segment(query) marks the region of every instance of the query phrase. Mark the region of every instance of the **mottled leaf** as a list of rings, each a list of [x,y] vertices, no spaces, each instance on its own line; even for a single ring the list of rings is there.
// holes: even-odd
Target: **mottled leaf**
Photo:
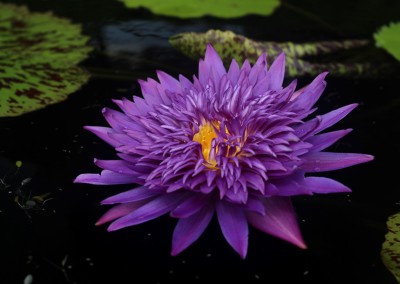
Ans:
[[[149,9],[152,13],[162,15],[183,18],[196,18],[204,16],[213,16],[223,18],[232,18],[244,16],[248,14],[253,14],[266,16],[272,14],[273,12],[280,4],[279,0],[247,0],[245,1],[235,0],[161,0],[163,1],[156,0],[120,0],[129,8],[137,8],[141,7]]]
[[[0,3],[0,117],[9,116],[15,116],[42,108],[48,105],[65,100],[67,96],[80,88],[89,78],[88,73],[75,65],[86,58],[92,48],[86,45],[88,37],[81,35],[81,25],[73,24],[67,19],[59,18],[50,13],[32,13],[26,7]]]
[[[220,55],[227,66],[234,57],[240,64],[247,58],[251,63],[255,63],[258,57],[265,51],[268,58],[268,62],[272,62],[281,52],[285,52],[286,56],[286,73],[290,76],[315,75],[328,70],[331,74],[340,75],[365,75],[364,73],[370,69],[369,64],[352,64],[332,63],[324,64],[314,63],[304,60],[302,57],[325,54],[361,47],[370,43],[366,40],[325,41],[310,43],[304,43],[261,41],[252,40],[241,35],[236,34],[231,31],[210,30],[205,33],[196,33],[192,32],[177,34],[169,39],[170,44],[189,57],[196,59],[204,56],[204,53],[207,43],[211,43]]]
[[[396,22],[398,23],[392,23],[387,26],[382,27],[374,34],[374,38],[377,46],[382,48],[384,49],[393,56],[399,61],[400,61],[400,22]]]
[[[385,240],[382,246],[381,255],[382,260],[385,265],[387,269],[391,271],[400,284],[400,213],[396,213],[398,214],[393,215],[388,218],[387,225],[388,231],[385,237]]]

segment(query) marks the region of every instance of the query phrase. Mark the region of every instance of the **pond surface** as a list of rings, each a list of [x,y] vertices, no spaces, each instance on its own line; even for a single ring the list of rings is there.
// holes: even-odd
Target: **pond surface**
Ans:
[[[23,283],[30,274],[34,284],[93,283],[207,283],[213,281],[252,283],[379,283],[396,284],[395,279],[382,263],[380,252],[386,229],[386,221],[389,216],[400,211],[400,191],[398,186],[400,119],[399,73],[395,72],[374,78],[350,78],[327,76],[328,87],[318,103],[318,112],[323,113],[349,103],[357,102],[361,105],[334,128],[354,128],[354,131],[334,146],[334,151],[368,153],[376,156],[373,162],[325,174],[342,182],[354,191],[350,194],[337,194],[296,197],[293,201],[308,249],[304,250],[253,229],[250,230],[249,249],[246,260],[242,260],[226,243],[215,220],[198,241],[178,256],[170,257],[170,247],[173,229],[177,220],[165,216],[147,223],[109,233],[104,226],[95,227],[94,223],[108,209],[98,204],[104,198],[128,188],[124,186],[102,187],[71,183],[77,175],[84,172],[98,172],[92,158],[111,159],[115,158],[113,149],[83,129],[84,125],[107,125],[100,112],[103,107],[116,108],[111,100],[141,94],[137,80],[155,76],[155,70],[163,70],[175,76],[183,74],[189,77],[197,72],[197,62],[189,59],[169,45],[168,37],[184,31],[230,30],[253,39],[261,40],[302,42],[307,41],[357,39],[370,39],[378,27],[391,21],[400,20],[400,1],[325,1],[322,7],[319,1],[287,1],[270,17],[250,16],[238,19],[225,20],[209,17],[187,20],[156,16],[143,9],[129,11],[120,2],[108,0],[64,1],[8,1],[28,5],[32,11],[53,11],[56,15],[70,18],[77,23],[81,23],[95,49],[89,58],[80,65],[92,74],[90,81],[64,102],[20,117],[0,119],[0,244],[1,250],[0,283]],[[389,55],[371,45],[353,56],[364,61],[397,63]],[[43,205],[31,204],[32,208],[21,208],[15,200],[17,191],[33,196],[49,193]],[[299,78],[299,87],[308,84],[313,78],[307,76]],[[338,58],[346,61],[348,56],[330,55],[326,60]],[[21,161],[22,165],[18,168],[15,161]]]

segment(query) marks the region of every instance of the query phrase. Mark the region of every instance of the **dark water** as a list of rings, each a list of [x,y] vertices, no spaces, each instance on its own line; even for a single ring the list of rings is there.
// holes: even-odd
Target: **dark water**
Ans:
[[[280,41],[305,41],[359,38],[369,38],[380,25],[400,19],[400,1],[322,1],[287,1],[270,17],[251,16],[232,20],[221,20],[210,18],[183,20],[155,16],[144,10],[133,11],[125,9],[121,3],[114,1],[8,1],[28,4],[32,11],[52,11],[59,16],[68,17],[81,24],[95,50],[82,66],[92,73],[92,80],[64,102],[21,117],[0,119],[0,259],[0,284],[23,283],[27,275],[33,275],[33,284],[94,283],[207,283],[214,280],[239,283],[397,283],[380,261],[380,251],[386,230],[385,224],[387,217],[400,211],[400,191],[398,185],[398,161],[400,157],[400,93],[398,87],[399,74],[395,72],[376,78],[360,79],[328,77],[328,86],[318,105],[320,113],[357,101],[361,105],[335,128],[354,128],[353,132],[334,146],[335,151],[368,153],[377,156],[373,162],[327,174],[352,188],[354,193],[294,198],[294,203],[304,238],[310,248],[301,250],[287,243],[254,230],[250,231],[249,251],[246,260],[242,260],[223,239],[215,221],[197,242],[177,257],[169,256],[173,228],[176,221],[166,216],[144,224],[110,233],[103,227],[93,226],[97,219],[107,209],[99,205],[99,201],[127,187],[101,187],[73,184],[72,180],[81,172],[98,172],[92,161],[93,157],[106,159],[115,157],[113,149],[82,129],[82,125],[106,125],[100,111],[103,106],[114,107],[110,99],[141,95],[136,79],[155,76],[155,70],[160,69],[175,75],[181,73],[187,75],[197,72],[197,63],[185,57],[169,45],[167,40],[170,35],[185,31],[205,31],[209,29],[229,29],[254,39]],[[17,191],[35,196],[50,192],[50,199],[42,206],[25,211],[14,201]],[[371,45],[356,54],[357,59],[396,63],[389,55]],[[310,82],[311,78],[299,78],[300,86]],[[22,167],[17,169],[14,163],[18,160],[22,161]]]

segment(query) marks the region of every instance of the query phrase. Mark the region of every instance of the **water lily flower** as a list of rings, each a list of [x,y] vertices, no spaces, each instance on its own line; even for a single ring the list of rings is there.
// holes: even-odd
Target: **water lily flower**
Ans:
[[[306,248],[297,223],[295,211],[291,203],[291,196],[345,192],[350,192],[349,188],[335,180],[311,174],[344,168],[372,160],[372,155],[353,153],[339,153],[323,151],[352,130],[348,129],[322,132],[341,120],[358,105],[350,104],[322,115],[310,118],[315,109],[314,105],[325,89],[327,72],[320,74],[308,86],[296,91],[296,80],[282,88],[285,68],[285,56],[283,52],[267,69],[266,54],[262,54],[253,66],[247,61],[240,67],[234,59],[227,71],[216,51],[208,44],[204,60],[200,60],[198,77],[194,76],[192,81],[180,75],[178,80],[161,71],[157,72],[158,80],[139,81],[144,98],[135,96],[133,101],[127,99],[115,100],[121,111],[104,108],[103,114],[110,127],[84,127],[115,148],[119,158],[115,160],[95,160],[95,164],[104,170],[99,174],[80,174],[74,182],[101,185],[132,184],[132,189],[102,200],[102,204],[114,205],[96,224],[102,224],[112,221],[107,230],[112,231],[149,221],[167,213],[178,220],[172,236],[172,255],[176,255],[196,241],[205,230],[213,216],[217,218],[223,235],[227,241],[242,258],[246,257],[248,245],[249,225],[269,234],[287,241],[301,248]]]

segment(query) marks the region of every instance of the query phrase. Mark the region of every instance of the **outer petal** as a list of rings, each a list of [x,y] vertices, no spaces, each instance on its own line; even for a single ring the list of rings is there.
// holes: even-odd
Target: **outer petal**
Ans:
[[[76,183],[84,183],[100,185],[106,185],[123,184],[136,183],[140,180],[138,178],[134,176],[116,173],[108,170],[104,170],[99,174],[82,174],[77,177],[74,181]]]
[[[109,222],[126,215],[132,212],[143,205],[146,201],[142,201],[126,203],[117,205],[108,210],[96,223],[96,225],[101,225],[105,223]]]
[[[148,189],[149,188],[143,186],[127,191],[121,193],[110,197],[102,201],[103,202],[100,203],[105,204],[126,203],[131,202],[147,199],[151,197],[155,197],[155,196],[160,194],[160,192]]]
[[[93,133],[101,139],[112,146],[115,147],[121,146],[121,143],[117,140],[111,137],[110,134],[112,134],[116,133],[112,128],[106,127],[86,126],[85,125],[84,129],[88,130]]]
[[[137,172],[131,169],[132,165],[127,162],[123,160],[104,160],[94,159],[94,163],[99,167],[103,169],[108,170],[122,174],[131,175],[139,175]]]
[[[342,119],[350,113],[358,104],[351,104],[346,106],[345,106],[325,114],[321,116],[318,116],[314,119],[312,119],[303,124],[299,126],[295,129],[295,134],[300,138],[305,139],[315,134],[320,132],[333,125]]]
[[[224,236],[227,241],[242,258],[246,258],[245,257],[247,253],[248,241],[248,226],[245,213],[243,208],[237,205],[233,205],[223,201],[218,201],[216,206],[216,210],[219,222],[222,232]]]
[[[194,214],[189,217],[179,219],[178,223],[175,228],[173,235],[171,255],[175,256],[185,249],[198,239],[204,231],[208,225],[212,218],[214,211],[211,205],[206,207]]]
[[[194,194],[176,207],[172,212],[171,210],[171,215],[172,217],[181,218],[186,218],[196,213],[200,210],[205,207],[210,200],[209,196],[207,194],[203,194],[199,193],[200,194]]]
[[[199,80],[204,88],[208,84],[208,80],[211,78],[214,79],[214,83],[218,83],[218,81],[225,73],[226,75],[226,70],[220,57],[211,44],[207,44],[204,60],[200,60],[199,65]],[[213,72],[214,78],[211,75]]]
[[[109,226],[108,231],[112,231],[120,229],[129,226],[140,224],[156,218],[168,212],[174,208],[182,199],[185,196],[181,194],[166,194],[149,202],[131,213],[115,221]]]
[[[329,178],[321,177],[306,177],[303,183],[303,186],[307,188],[311,191],[315,193],[328,193],[347,192],[351,192],[351,190],[347,187],[341,183],[335,180]]]
[[[293,103],[289,109],[294,112],[298,111],[299,110],[309,110],[316,102],[320,97],[324,90],[326,86],[326,81],[324,80],[326,76],[329,73],[325,72],[315,78],[311,84],[310,84],[303,90],[302,91],[301,95],[297,96],[296,97],[293,101]]]
[[[314,146],[308,150],[311,152],[317,152],[323,150],[327,148],[346,135],[352,131],[352,129],[348,129],[344,130],[340,130],[321,134],[310,137],[304,141],[306,141]]]
[[[281,90],[282,88],[282,84],[284,79],[285,67],[285,54],[281,53],[275,60],[272,64],[267,74],[267,76],[269,83],[269,89],[274,90]]]
[[[373,156],[365,154],[344,153],[322,152],[313,152],[302,156],[303,164],[299,167],[306,172],[321,172],[335,170],[347,167],[366,162],[373,160]]]
[[[264,203],[265,209],[265,214],[264,216],[257,213],[247,212],[247,219],[251,225],[264,232],[287,241],[301,248],[307,248],[303,240],[297,223],[296,216],[289,197],[271,197],[265,199]]]

